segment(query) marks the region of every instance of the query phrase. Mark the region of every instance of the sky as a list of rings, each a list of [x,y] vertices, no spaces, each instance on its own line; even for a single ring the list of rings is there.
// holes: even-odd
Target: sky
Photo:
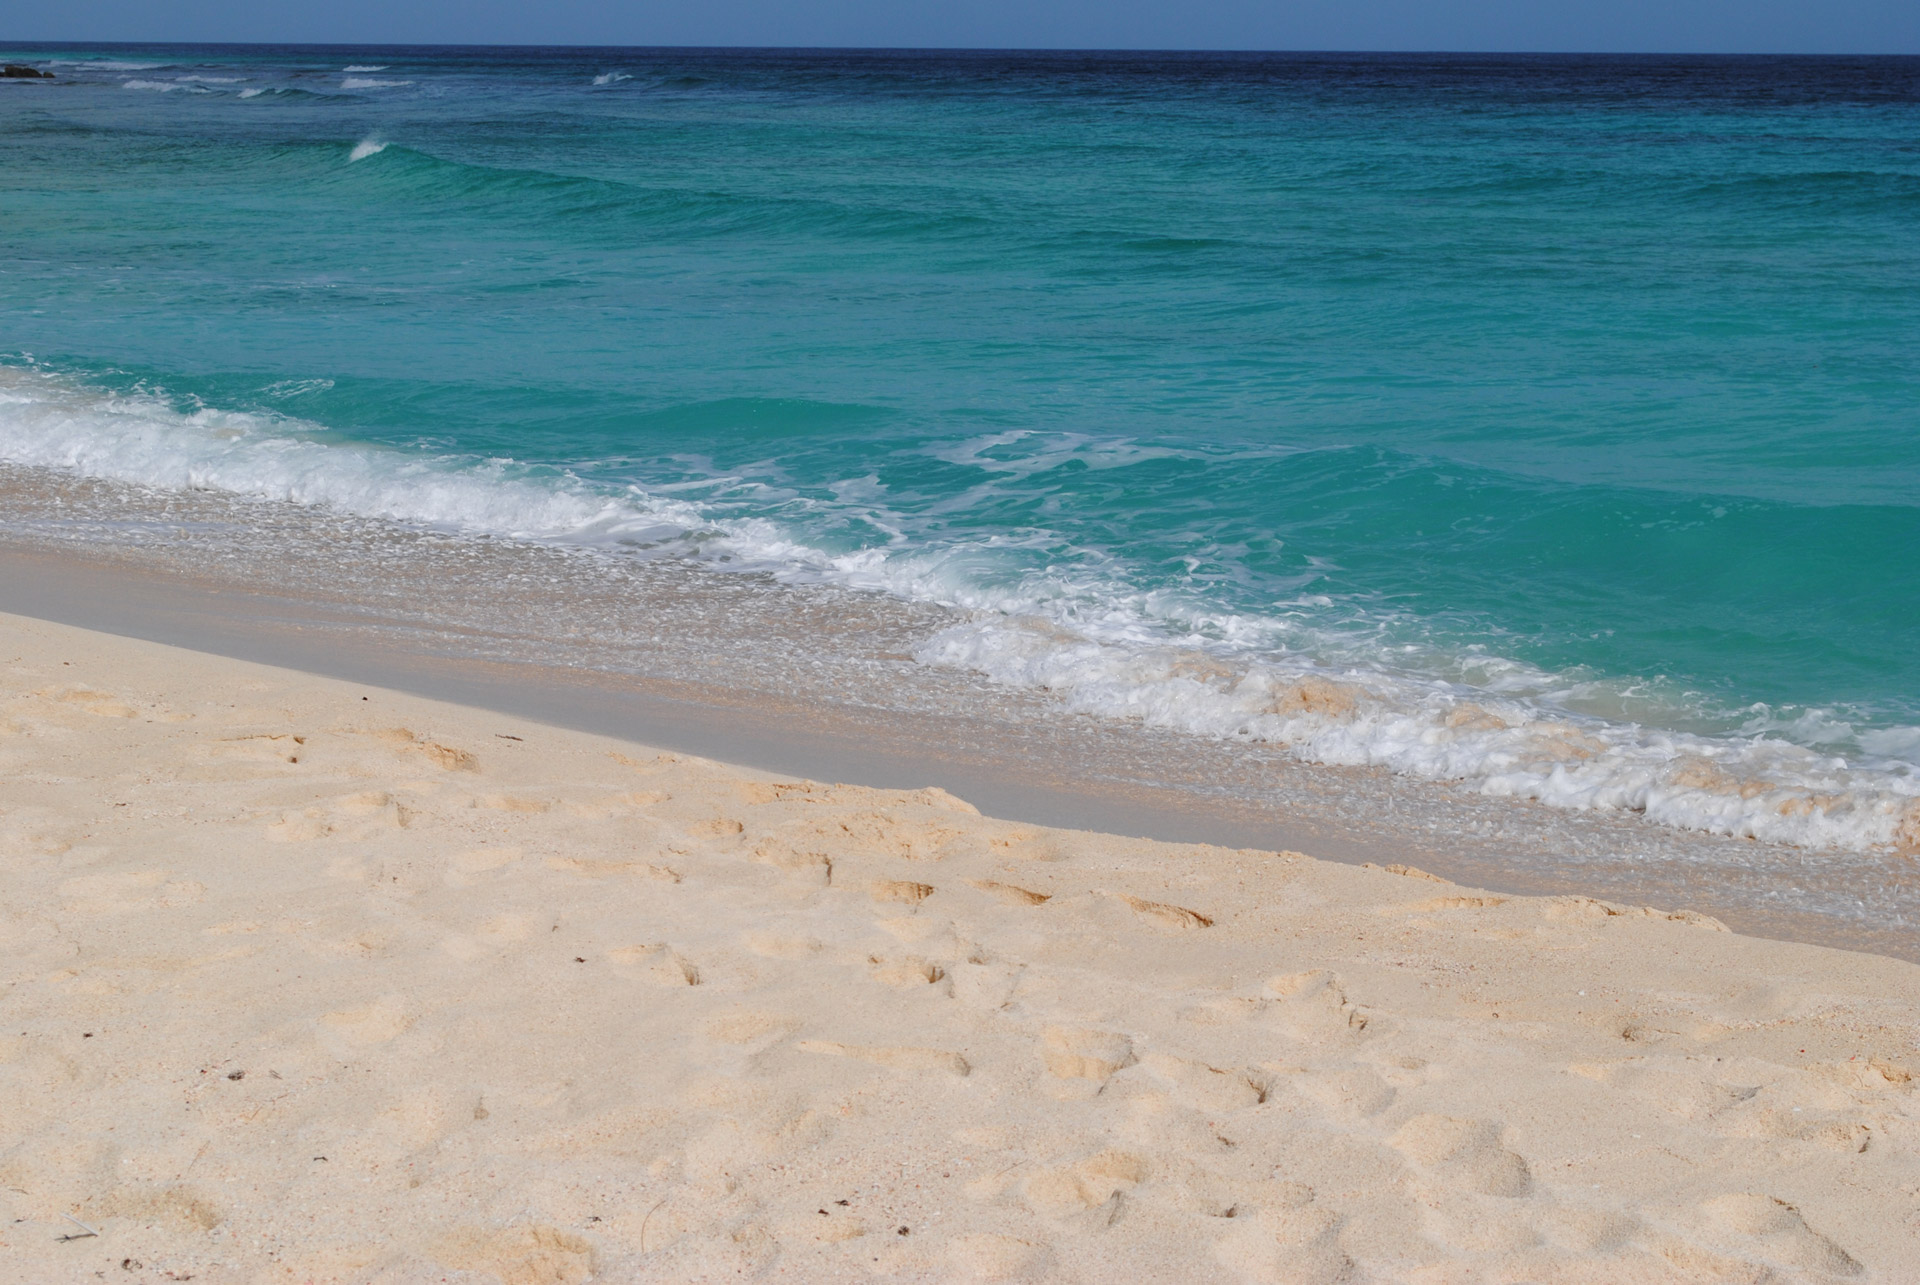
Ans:
[[[106,41],[804,46],[865,47],[1290,49],[1502,51],[1920,53],[1920,0],[745,0],[351,0],[296,4],[238,0],[67,0],[59,3],[0,1],[0,43],[43,40]]]

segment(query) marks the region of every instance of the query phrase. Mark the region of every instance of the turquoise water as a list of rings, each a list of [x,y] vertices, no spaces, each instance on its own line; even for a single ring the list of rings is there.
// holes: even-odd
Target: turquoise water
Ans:
[[[954,621],[919,658],[1058,693],[1065,705],[1582,807],[1632,807],[1666,823],[1820,845],[1920,844],[1920,60],[918,55],[659,51],[34,47],[4,53],[56,71],[56,83],[0,82],[0,458],[165,487],[207,486],[469,532],[587,545],[615,556],[685,557],[954,605]]]

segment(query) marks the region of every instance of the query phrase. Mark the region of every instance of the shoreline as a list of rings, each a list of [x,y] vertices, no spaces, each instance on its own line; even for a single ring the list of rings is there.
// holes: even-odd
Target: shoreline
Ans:
[[[327,597],[293,575],[275,591],[257,569],[240,574],[206,559],[195,569],[172,556],[0,536],[0,599],[23,615],[381,686],[792,775],[892,788],[936,781],[1007,819],[1170,841],[1303,850],[1348,863],[1407,861],[1463,883],[1523,895],[1579,894],[1697,908],[1746,933],[1920,960],[1920,939],[1903,924],[1891,927],[1792,904],[1773,885],[1797,865],[1832,896],[1871,896],[1920,907],[1920,871],[1910,859],[1811,852],[1712,836],[1668,833],[1628,815],[1572,813],[1525,801],[1489,799],[1368,769],[1330,767],[1053,709],[1032,694],[998,717],[935,702],[889,707],[817,682],[782,692],[778,664],[744,685],[696,680],[688,672],[620,673],[484,650],[493,640],[385,602]],[[859,663],[882,674],[910,661],[879,651]],[[830,599],[802,611],[817,619],[835,609]],[[803,661],[780,661],[796,676]]]
[[[0,615],[0,851],[10,882],[0,1075],[12,1100],[0,1248],[37,1279],[254,1280],[547,1282],[772,1279],[1343,1282],[1367,1279],[1906,1280],[1920,1264],[1920,1241],[1904,1213],[1920,1183],[1920,966],[1888,958],[1742,936],[1701,915],[1571,897],[1503,897],[1403,865],[1354,867],[1285,851],[1165,843],[997,820],[930,782],[902,791],[797,781],[467,706],[10,615]]]

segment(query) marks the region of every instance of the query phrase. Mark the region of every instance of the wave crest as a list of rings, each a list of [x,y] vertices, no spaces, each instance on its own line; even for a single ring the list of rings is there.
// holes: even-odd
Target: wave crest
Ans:
[[[1859,764],[1769,736],[1704,737],[1578,717],[1535,701],[1500,697],[1483,689],[1360,671],[1332,672],[1303,662],[1233,661],[1194,649],[1125,647],[1098,641],[1045,620],[982,617],[943,631],[920,649],[917,660],[981,673],[996,683],[1055,692],[1071,709],[1185,732],[1283,747],[1306,759],[1336,765],[1379,767],[1427,779],[1462,782],[1490,796],[1526,798],[1563,808],[1635,811],[1668,826],[1815,847],[1920,847],[1920,779],[1904,763]]]
[[[322,425],[286,415],[223,410],[142,390],[108,393],[38,369],[0,368],[0,459],[166,490],[208,489],[468,534],[692,558],[790,581],[824,582],[955,607],[962,617],[919,648],[920,663],[975,671],[995,683],[1050,691],[1070,709],[1192,734],[1270,745],[1319,763],[1373,767],[1565,808],[1633,811],[1666,826],[1822,848],[1920,850],[1920,728],[1883,728],[1853,737],[1864,752],[1845,757],[1815,747],[1834,740],[1832,722],[1810,730],[1757,714],[1740,734],[1698,735],[1574,712],[1569,706],[1630,710],[1624,690],[1606,698],[1565,677],[1485,657],[1445,678],[1438,668],[1317,662],[1248,624],[1231,646],[1169,641],[1169,611],[1129,596],[1124,580],[1067,583],[1052,565],[1036,579],[1008,581],[984,545],[906,540],[834,554],[813,546],[783,522],[632,487],[594,485],[562,470],[467,456],[410,453],[342,441]],[[279,402],[325,387],[325,381],[281,381],[262,393]]]

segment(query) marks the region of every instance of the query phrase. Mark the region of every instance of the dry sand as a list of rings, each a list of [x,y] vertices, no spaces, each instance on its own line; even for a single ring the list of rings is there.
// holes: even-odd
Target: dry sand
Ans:
[[[1340,866],[1293,854],[1175,845],[995,822],[938,789],[904,793],[796,782],[453,705],[0,615],[0,1278],[20,1282],[909,1280],[1410,1282],[1920,1281],[1920,968],[1891,959],[1736,936],[1703,918],[1573,898],[1501,898],[1402,870]]]

